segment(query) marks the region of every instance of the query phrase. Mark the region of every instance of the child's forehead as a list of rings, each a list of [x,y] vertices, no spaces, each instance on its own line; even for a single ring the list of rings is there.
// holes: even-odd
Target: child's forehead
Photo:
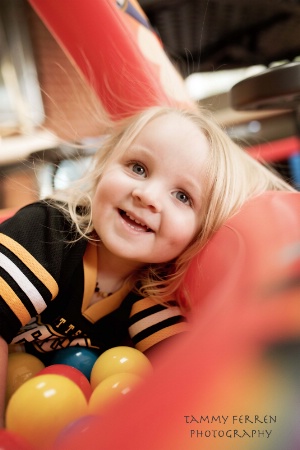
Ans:
[[[184,128],[186,126],[191,127],[197,127],[195,120],[191,120],[193,119],[187,115],[182,114],[176,111],[171,111],[171,112],[153,117],[148,121],[143,126],[141,131],[146,128],[163,127],[172,126],[176,123],[180,128]]]
[[[167,142],[171,145],[188,145],[195,144],[195,146],[199,145],[208,144],[208,140],[206,134],[200,125],[195,120],[175,113],[171,113],[157,117],[147,123],[136,136],[133,142],[135,143],[150,144],[154,143],[158,144]]]
[[[146,122],[134,124],[125,131],[111,154],[110,161],[126,157],[145,157],[148,159],[158,158],[166,156],[171,148],[171,158],[181,159],[185,168],[188,160],[198,166],[203,164],[203,155],[207,153],[209,146],[206,136],[201,127],[188,117],[173,112],[152,118]]]

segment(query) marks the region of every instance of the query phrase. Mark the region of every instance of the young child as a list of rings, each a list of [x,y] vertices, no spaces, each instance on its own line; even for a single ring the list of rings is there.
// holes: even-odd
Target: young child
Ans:
[[[41,359],[52,351],[70,346],[84,346],[99,350],[99,354],[108,348],[119,345],[132,345],[148,355],[153,349],[187,329],[184,315],[188,307],[188,298],[183,305],[177,298],[176,294],[189,261],[202,248],[213,233],[250,198],[269,190],[294,190],[289,185],[246,154],[226,134],[204,111],[192,112],[161,107],[153,107],[114,125],[95,157],[88,173],[65,192],[23,208],[12,218],[0,225],[0,388],[4,393],[8,346],[34,354]]]

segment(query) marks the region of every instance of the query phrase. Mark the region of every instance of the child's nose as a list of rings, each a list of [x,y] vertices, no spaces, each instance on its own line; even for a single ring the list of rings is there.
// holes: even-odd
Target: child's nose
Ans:
[[[133,190],[132,193],[133,198],[141,204],[142,206],[147,207],[153,211],[154,212],[160,212],[162,207],[161,202],[161,194],[162,196],[161,190],[158,186],[154,187],[155,186],[147,186],[149,187],[143,186],[145,187],[138,187]]]

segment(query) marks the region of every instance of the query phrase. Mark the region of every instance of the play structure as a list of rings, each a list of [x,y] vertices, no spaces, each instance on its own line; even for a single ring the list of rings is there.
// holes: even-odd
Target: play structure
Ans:
[[[295,450],[299,447],[300,435],[296,420],[299,415],[300,286],[300,199],[297,193],[269,192],[249,202],[215,234],[209,243],[192,261],[184,283],[184,289],[189,291],[194,307],[190,333],[166,351],[158,354],[154,372],[130,395],[99,417],[87,415],[62,433],[53,445],[38,441],[36,448],[51,450],[142,450],[194,450],[198,449],[247,450]],[[154,104],[183,104],[195,107],[185,92],[183,81],[166,56],[159,40],[140,7],[135,1],[95,0],[74,0],[65,3],[51,0],[30,0],[31,4],[84,78],[94,89],[105,109],[112,118],[118,118]]]
[[[93,88],[105,109],[114,118],[122,117],[149,106],[159,104],[192,103],[187,96],[181,76],[176,71],[163,50],[161,43],[136,0],[126,1],[105,0],[104,2],[88,0],[84,5],[80,1],[76,0],[70,5],[66,4],[63,8],[56,2],[30,2],[76,67]]]

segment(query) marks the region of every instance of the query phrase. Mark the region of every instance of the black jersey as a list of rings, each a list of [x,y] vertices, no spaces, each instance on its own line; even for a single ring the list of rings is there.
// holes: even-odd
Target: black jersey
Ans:
[[[90,300],[93,294],[96,282],[97,262],[97,248],[84,239],[73,242],[76,232],[60,210],[43,202],[37,202],[23,208],[14,216],[0,225],[0,335],[11,345],[21,345],[28,351],[43,353],[71,346],[85,346],[103,351],[114,346],[131,344],[143,352],[162,341],[186,330],[186,323],[177,304],[162,305],[149,298],[143,298],[130,291],[129,286],[125,285],[116,293],[91,305]]]

